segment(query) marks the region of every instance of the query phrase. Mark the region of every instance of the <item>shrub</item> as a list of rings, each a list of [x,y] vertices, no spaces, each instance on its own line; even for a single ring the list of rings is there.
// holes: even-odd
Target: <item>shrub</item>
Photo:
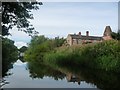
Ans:
[[[67,65],[76,66],[78,67],[82,65],[90,68],[97,69],[102,69],[106,71],[111,71],[120,72],[120,59],[119,61],[120,55],[120,45],[119,47],[120,42],[116,40],[111,40],[109,41],[104,41],[100,43],[92,44],[90,44],[79,46],[63,47],[65,48],[60,47],[63,49],[58,48],[60,49],[56,50],[56,52],[52,52],[45,55],[45,61],[47,62],[56,64],[61,65]]]

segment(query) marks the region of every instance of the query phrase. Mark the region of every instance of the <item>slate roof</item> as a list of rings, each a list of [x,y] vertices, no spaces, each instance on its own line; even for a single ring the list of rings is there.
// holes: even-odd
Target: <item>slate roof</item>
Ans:
[[[103,38],[102,37],[94,36],[90,36],[80,35],[72,34],[68,34],[73,38],[71,39],[76,39],[89,40],[102,40]]]

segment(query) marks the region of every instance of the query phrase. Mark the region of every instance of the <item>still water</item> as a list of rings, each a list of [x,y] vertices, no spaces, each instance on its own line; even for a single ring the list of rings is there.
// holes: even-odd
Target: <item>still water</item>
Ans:
[[[52,69],[46,66],[42,67],[39,65],[41,67],[37,67],[37,65],[31,66],[27,64],[29,63],[25,62],[20,61],[22,60],[18,60],[13,64],[13,68],[8,71],[7,73],[10,73],[10,75],[5,76],[4,79],[5,80],[10,83],[4,85],[3,88],[97,88],[97,86],[92,82],[87,81],[81,76],[80,75],[80,74],[77,75],[73,73],[66,70],[59,69],[58,72],[56,69]],[[36,68],[38,69],[33,69]]]

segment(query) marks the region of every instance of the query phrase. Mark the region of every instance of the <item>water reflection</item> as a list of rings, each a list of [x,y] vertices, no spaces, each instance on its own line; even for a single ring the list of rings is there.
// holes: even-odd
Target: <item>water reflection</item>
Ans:
[[[120,74],[116,74],[111,72],[106,72],[99,70],[93,70],[83,67],[76,68],[72,67],[73,68],[69,67],[60,67],[60,69],[66,71],[66,72],[70,72],[76,75],[78,79],[76,80],[80,81],[78,80],[84,81],[88,83],[91,83],[95,85],[96,86],[98,87],[96,88],[102,89],[106,89],[104,90],[109,89],[120,89],[120,85],[119,87],[120,83]]]
[[[23,64],[20,61],[17,61],[18,62],[13,65],[13,69],[10,70],[8,70],[14,74],[10,76],[7,76],[4,79],[10,82],[10,84],[4,86],[4,88],[11,88],[12,87],[12,88],[80,88],[81,87],[82,88],[83,87],[84,88],[88,87],[88,88],[92,86],[88,85],[87,83],[84,82],[82,83],[81,86],[76,84],[76,83],[74,84],[73,83],[68,83],[68,82],[66,82],[66,78],[65,77],[67,76],[63,73],[61,71],[58,71],[59,70],[53,69],[53,68],[47,66],[45,67],[45,65],[43,65],[44,67],[41,66],[40,64],[38,64],[36,65],[36,62],[34,66],[33,63],[31,64],[30,63],[28,64],[28,63],[25,64],[24,62]],[[35,65],[37,66],[36,69],[35,68],[33,68],[33,66],[35,67]],[[33,65],[33,66],[30,66],[30,65]],[[39,67],[37,65],[40,65]],[[18,63],[20,63],[19,65]],[[27,67],[29,67],[27,68]],[[38,67],[38,68],[37,67]],[[41,67],[41,68],[40,68]]]
[[[6,76],[9,76],[13,74],[14,73],[9,72],[9,70],[13,68],[14,61],[15,63],[17,60],[17,56],[16,55],[14,56],[15,55],[11,56],[9,55],[5,56],[4,52],[6,51],[4,51],[2,55],[3,59],[2,57],[2,77],[0,79],[0,88],[1,88],[5,85],[11,83],[7,81],[3,78]]]
[[[59,78],[66,78],[68,82],[72,82],[75,83],[76,81],[79,86],[81,83],[82,82],[84,82],[92,84],[93,87],[96,87],[100,89],[109,89],[113,88],[111,89],[115,88],[119,89],[120,88],[119,84],[120,86],[120,74],[116,74],[111,72],[106,72],[99,70],[93,70],[83,67],[77,67],[65,66],[53,65],[45,66],[47,65],[42,65],[39,63],[35,64],[31,64],[31,66],[29,66],[30,71],[32,71],[31,76],[33,75],[33,77],[35,73],[36,77],[42,74],[40,73],[42,73],[44,78],[45,75],[54,77]],[[32,68],[33,66],[34,68],[34,69]],[[43,73],[44,70],[44,75]],[[37,68],[38,67],[40,68]]]
[[[16,60],[18,61],[14,63],[13,68],[8,71],[14,74],[9,76],[4,77],[4,79],[10,82],[9,85],[5,85],[4,87],[11,88],[9,87],[18,88],[53,88],[65,88],[63,87],[70,88],[96,88],[96,87],[100,89],[112,89],[114,88],[119,89],[120,87],[120,75],[108,72],[98,71],[87,69],[84,67],[72,67],[60,66],[54,65],[56,66],[48,65],[47,65],[43,63],[34,62],[30,62],[26,63],[27,62],[21,62],[20,60]]]
[[[61,79],[61,80],[65,78],[65,74],[63,73],[62,73],[56,69],[55,68],[51,68],[51,67],[46,65],[42,63],[33,62],[29,62],[28,65],[29,70],[30,74],[30,77],[35,78],[41,78],[41,79],[46,76],[54,78],[54,80],[56,80]]]
[[[3,58],[2,63],[2,76],[3,78],[0,78],[0,88],[1,88],[5,85],[11,83],[9,82],[8,81],[4,79],[5,76],[9,76],[13,74],[14,73],[9,72],[9,70],[13,68],[13,65],[16,60],[15,58],[13,59],[14,58],[9,58],[5,57],[7,58]]]
[[[6,76],[7,75],[11,75],[11,73],[8,73],[9,69],[13,68],[13,65],[16,60],[4,59],[3,57],[2,64],[2,77]]]
[[[67,81],[70,82],[75,82],[73,83],[77,82],[79,86],[81,81],[82,81],[80,77],[77,76],[70,73],[71,74],[67,74],[66,77]]]
[[[0,80],[0,88],[1,88],[5,85],[11,83],[6,81],[7,80],[1,79]]]

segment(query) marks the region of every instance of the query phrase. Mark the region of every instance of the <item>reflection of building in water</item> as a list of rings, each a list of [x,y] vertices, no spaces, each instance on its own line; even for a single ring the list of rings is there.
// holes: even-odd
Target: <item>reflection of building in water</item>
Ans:
[[[71,73],[70,73],[66,75],[66,78],[68,82],[75,82],[73,83],[78,82],[79,86],[80,85],[80,81],[82,81],[81,78]]]

